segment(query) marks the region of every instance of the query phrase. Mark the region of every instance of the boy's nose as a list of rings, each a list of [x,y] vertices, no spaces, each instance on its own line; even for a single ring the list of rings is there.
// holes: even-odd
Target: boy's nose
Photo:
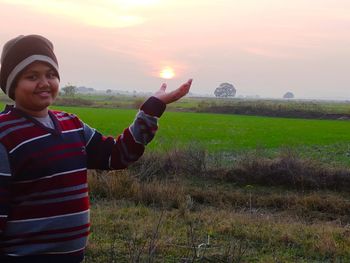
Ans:
[[[50,86],[48,79],[45,77],[41,77],[38,85],[40,86],[38,87],[46,87]]]

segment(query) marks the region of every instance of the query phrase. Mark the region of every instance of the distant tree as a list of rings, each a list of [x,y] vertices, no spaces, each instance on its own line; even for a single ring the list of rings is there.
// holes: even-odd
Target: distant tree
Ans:
[[[112,90],[111,89],[107,89],[106,92],[107,94],[111,94],[112,92]]]
[[[283,96],[284,99],[290,99],[294,98],[294,94],[291,92],[286,92]]]
[[[68,84],[62,88],[62,90],[65,96],[74,96],[76,94],[77,88],[76,86],[69,84]]]
[[[96,91],[92,88],[90,88],[83,86],[78,86],[80,87],[76,87],[76,93],[90,93]]]
[[[234,97],[236,94],[236,90],[234,86],[232,84],[228,83],[222,83],[215,89],[214,94],[217,97],[226,97],[224,98],[230,97]]]

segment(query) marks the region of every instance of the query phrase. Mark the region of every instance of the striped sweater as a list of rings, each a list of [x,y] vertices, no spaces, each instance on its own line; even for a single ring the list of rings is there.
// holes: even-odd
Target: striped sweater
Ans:
[[[78,262],[82,260],[90,225],[89,216],[89,205],[87,179],[87,169],[122,169],[138,159],[144,153],[144,146],[152,140],[157,129],[157,120],[165,109],[165,104],[154,97],[150,97],[141,107],[133,123],[116,138],[104,136],[81,121],[74,115],[58,111],[48,111],[56,129],[45,128],[41,123],[15,108],[10,109],[0,115],[0,256],[0,261],[17,262]]]

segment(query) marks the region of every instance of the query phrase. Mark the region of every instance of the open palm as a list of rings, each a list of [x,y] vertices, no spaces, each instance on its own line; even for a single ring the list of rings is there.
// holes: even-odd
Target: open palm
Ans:
[[[183,84],[178,88],[172,91],[167,93],[166,91],[167,85],[166,83],[163,83],[158,91],[154,93],[154,97],[158,98],[166,104],[169,104],[178,100],[185,96],[189,91],[192,83],[192,79],[190,79],[185,83]]]

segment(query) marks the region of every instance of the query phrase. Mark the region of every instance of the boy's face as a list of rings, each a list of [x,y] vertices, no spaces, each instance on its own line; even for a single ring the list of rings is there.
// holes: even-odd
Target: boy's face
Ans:
[[[34,62],[27,67],[20,75],[15,88],[15,97],[16,107],[32,115],[37,117],[41,117],[46,116],[48,110],[47,107],[51,105],[54,101],[58,94],[59,86],[59,80],[57,75],[53,69],[47,64],[43,62]]]

